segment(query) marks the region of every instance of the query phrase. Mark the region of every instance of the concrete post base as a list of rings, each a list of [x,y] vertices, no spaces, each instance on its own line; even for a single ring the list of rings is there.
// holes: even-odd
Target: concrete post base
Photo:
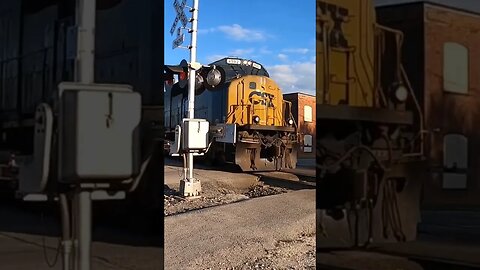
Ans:
[[[197,197],[200,195],[201,191],[201,183],[199,180],[195,179],[191,182],[186,179],[182,179],[181,181],[180,179],[180,194],[186,197],[192,198],[193,197]]]

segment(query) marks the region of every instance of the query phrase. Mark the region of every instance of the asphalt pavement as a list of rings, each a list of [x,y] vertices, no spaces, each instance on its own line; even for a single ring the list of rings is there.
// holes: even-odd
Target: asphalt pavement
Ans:
[[[0,270],[40,270],[61,269],[62,259],[60,254],[57,255],[60,231],[58,209],[55,204],[35,203],[27,203],[1,200],[0,205]],[[161,236],[156,232],[150,231],[147,226],[142,224],[141,217],[125,213],[125,216],[114,215],[115,210],[123,207],[117,203],[102,203],[94,202],[94,209],[99,210],[103,208],[109,211],[94,211],[93,225],[92,264],[92,270],[155,270],[162,269],[163,263],[163,248],[161,244]],[[48,266],[55,263],[53,267]]]
[[[236,203],[186,213],[165,218],[165,269],[225,269],[229,266],[250,262],[265,255],[266,250],[273,247],[280,241],[291,241],[303,235],[315,234],[315,190],[302,190],[270,196],[257,198]]]

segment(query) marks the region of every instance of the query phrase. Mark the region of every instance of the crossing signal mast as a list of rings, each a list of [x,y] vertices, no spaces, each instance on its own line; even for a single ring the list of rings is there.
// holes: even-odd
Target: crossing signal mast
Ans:
[[[198,18],[198,12],[199,0],[193,0],[193,7],[189,7],[189,10],[192,14],[192,18],[188,20],[184,12],[187,0],[175,0],[173,5],[177,14],[170,31],[172,36],[177,29],[177,36],[173,42],[173,49],[181,48],[190,50],[190,62],[182,61],[181,66],[188,71],[188,117],[182,120],[182,124],[177,126],[174,145],[172,155],[184,155],[184,177],[180,181],[180,192],[183,196],[192,198],[199,196],[201,191],[201,184],[199,180],[194,178],[193,161],[195,155],[203,155],[208,147],[208,142],[209,122],[204,119],[195,119],[194,106],[197,71],[201,69],[202,65],[196,61]],[[191,45],[187,47],[181,46],[186,39],[182,31],[186,29],[191,35]],[[191,28],[187,28],[188,22],[191,22]],[[176,29],[179,22],[183,25]]]
[[[73,48],[67,49],[74,52],[75,68],[75,77],[73,82],[66,81],[59,84],[54,101],[39,104],[35,112],[34,147],[32,155],[24,156],[14,163],[18,184],[17,195],[25,201],[37,201],[58,200],[61,208],[62,239],[61,243],[62,249],[63,269],[90,270],[92,265],[92,201],[105,200],[120,200],[126,198],[126,193],[135,190],[149,161],[142,161],[138,129],[140,125],[142,108],[141,95],[129,85],[121,84],[103,84],[95,83],[94,73],[95,61],[95,33],[97,0],[76,0],[76,10],[75,23],[68,31],[74,33]]]

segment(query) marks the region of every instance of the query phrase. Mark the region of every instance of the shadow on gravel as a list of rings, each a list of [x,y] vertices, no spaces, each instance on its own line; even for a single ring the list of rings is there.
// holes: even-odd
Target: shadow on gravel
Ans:
[[[261,176],[261,181],[270,186],[288,189],[291,190],[316,189],[315,185],[309,182],[292,180],[287,180],[283,178],[271,176],[270,175],[268,176]]]
[[[286,180],[283,178],[271,176],[262,176],[262,181],[269,185],[277,187],[285,188],[293,190],[308,189],[314,189],[315,185],[311,183],[316,183],[315,177],[311,177],[297,174],[292,170],[283,172],[290,174],[295,175],[303,180],[300,181]],[[257,174],[264,173],[270,173],[273,171],[265,171],[243,172],[241,170],[237,165],[231,164],[226,164],[223,166],[214,166],[216,165],[208,166],[202,163],[201,158],[198,158],[199,163],[195,163],[194,168],[198,169],[214,171],[218,171],[234,173],[246,173],[258,176]],[[182,159],[178,158],[173,158],[169,157],[164,160],[165,166],[169,166],[181,168],[183,167]]]
[[[178,191],[169,187],[168,185],[164,185],[164,195],[169,196],[178,196],[180,195]]]
[[[215,171],[221,171],[235,173],[240,173],[242,172],[240,168],[236,165],[229,163],[225,164],[221,166],[217,165],[207,165],[203,159],[202,157],[195,157],[194,169],[210,170]],[[166,166],[170,166],[182,168],[183,166],[183,162],[181,158],[178,158],[166,157],[164,161],[164,165]]]
[[[145,210],[132,207],[125,201],[93,201],[93,207],[92,218],[93,222],[92,231],[92,237],[94,242],[102,242],[114,244],[136,246],[163,247],[163,216],[160,211]],[[59,237],[61,233],[59,207],[57,203],[53,202],[26,202],[9,199],[3,197],[0,201],[0,232],[7,233],[18,233],[42,236]]]

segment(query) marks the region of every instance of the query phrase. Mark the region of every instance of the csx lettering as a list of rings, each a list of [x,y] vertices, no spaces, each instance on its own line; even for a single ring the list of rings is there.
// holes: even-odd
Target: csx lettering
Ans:
[[[259,105],[258,104],[269,107],[274,107],[273,101],[274,95],[263,92],[257,91],[252,91],[249,95],[249,102],[255,105]],[[259,97],[258,99],[254,99],[255,96]]]
[[[329,41],[330,46],[340,48],[348,48],[348,42],[345,37],[342,27],[349,15],[349,10],[343,7],[321,1],[317,1],[317,19],[324,17],[329,16],[333,22],[333,26],[327,34],[323,32],[328,30],[326,27],[327,21],[320,19],[319,22],[319,27],[317,27],[317,39],[323,42],[324,40],[324,35],[326,34]]]

